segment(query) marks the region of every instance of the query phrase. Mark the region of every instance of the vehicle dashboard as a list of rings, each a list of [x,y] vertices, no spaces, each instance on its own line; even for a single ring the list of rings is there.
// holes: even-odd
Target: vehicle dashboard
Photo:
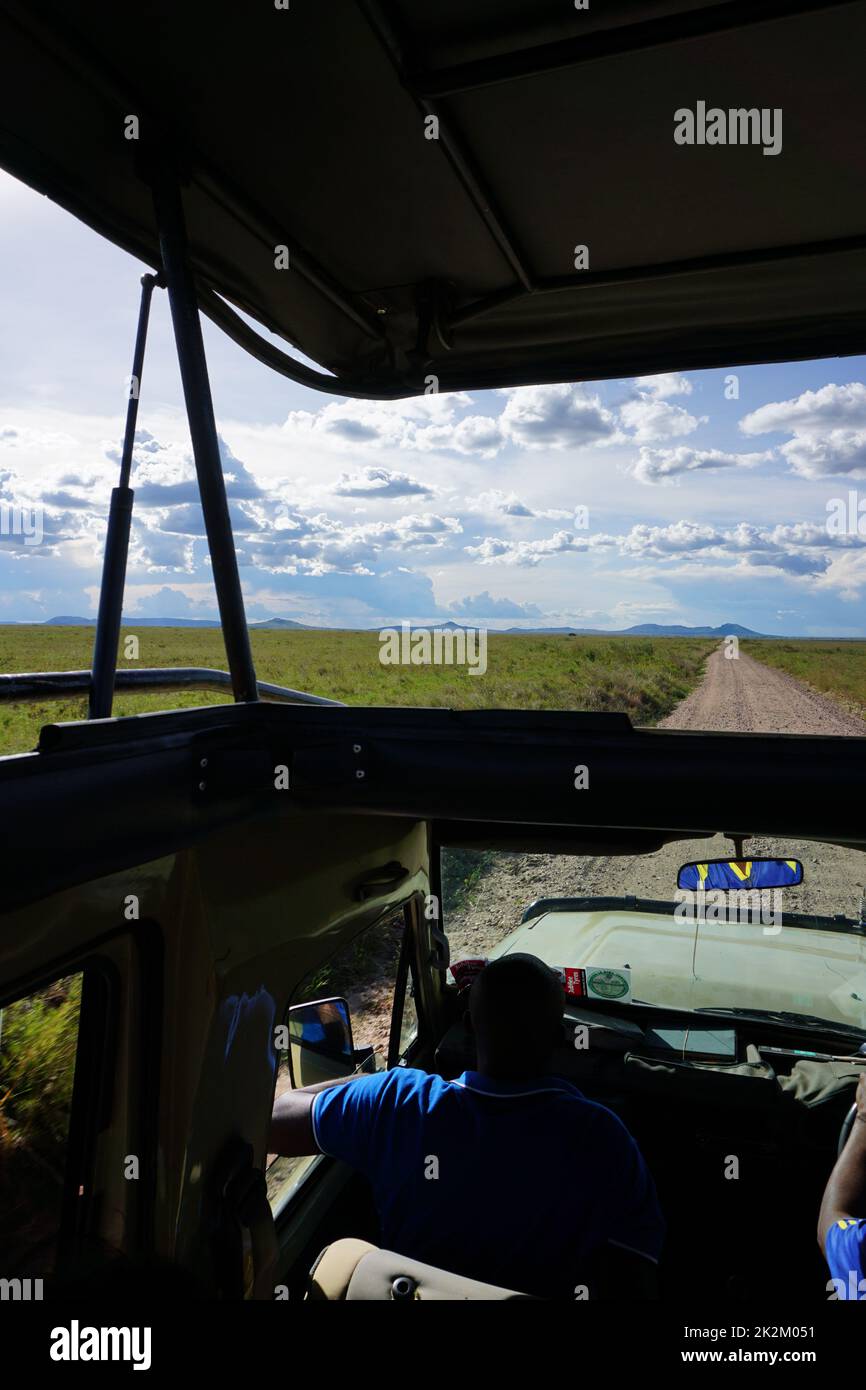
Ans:
[[[827,1025],[826,1031],[773,1018],[741,1017],[673,1010],[649,1005],[582,1000],[567,1003],[563,1016],[563,1042],[555,1051],[551,1071],[576,1085],[587,1094],[619,1111],[628,1092],[667,1083],[667,1090],[688,1079],[691,1093],[699,1095],[702,1079],[717,1104],[741,1105],[744,1098],[744,1086],[724,1086],[724,1081],[767,1081],[784,1092],[794,1071],[803,1062],[827,1064],[854,1077],[866,1061],[858,1052],[859,1039]],[[449,1028],[437,1047],[435,1069],[448,1079],[475,1067],[474,1039],[465,1021],[460,1019]]]

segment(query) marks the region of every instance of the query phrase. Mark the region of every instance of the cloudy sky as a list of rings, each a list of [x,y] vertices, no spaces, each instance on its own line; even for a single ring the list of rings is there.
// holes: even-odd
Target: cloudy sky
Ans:
[[[251,618],[281,616],[323,626],[367,627],[450,618],[496,627],[573,625],[619,628],[642,622],[712,624],[733,621],[766,633],[866,636],[866,358],[845,358],[739,370],[737,399],[723,370],[596,384],[435,396],[390,404],[346,402],[296,386],[254,362],[205,320],[204,332],[244,591]],[[47,201],[0,172],[0,621],[39,621],[60,614],[95,616],[108,497],[117,475],[142,266]],[[126,595],[126,616],[214,616],[216,611],[165,295],[155,293],[133,472],[135,519]],[[828,506],[858,490],[865,516],[841,535],[828,532]],[[28,546],[12,520],[40,507],[43,543]]]

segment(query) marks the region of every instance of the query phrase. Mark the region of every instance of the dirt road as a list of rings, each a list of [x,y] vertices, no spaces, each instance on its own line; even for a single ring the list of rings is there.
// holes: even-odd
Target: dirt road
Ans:
[[[704,681],[660,723],[660,727],[708,731],[763,732],[828,735],[866,735],[866,723],[823,696],[810,690],[791,676],[764,665],[742,652],[735,658],[727,658],[722,647],[709,655]]]
[[[673,901],[678,867],[687,860],[727,857],[732,845],[721,836],[676,844],[649,856],[614,858],[503,854],[480,882],[468,907],[450,915],[446,925],[453,956],[484,954],[518,925],[523,908],[535,898],[627,894]],[[825,735],[866,735],[866,724],[789,676],[765,666],[741,652],[737,658],[726,658],[722,647],[708,658],[704,682],[661,722],[661,727],[712,731],[773,732]],[[799,888],[785,890],[785,907],[793,911],[857,916],[866,879],[866,853],[807,842],[777,842],[756,838],[747,843],[749,854],[800,858],[804,865],[804,884]]]

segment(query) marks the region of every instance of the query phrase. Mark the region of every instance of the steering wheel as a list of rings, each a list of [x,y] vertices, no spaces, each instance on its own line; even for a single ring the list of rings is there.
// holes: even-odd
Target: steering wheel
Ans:
[[[857,1106],[855,1102],[849,1109],[843,1121],[840,1131],[837,1148],[837,1157],[841,1154],[851,1134],[857,1111]]]

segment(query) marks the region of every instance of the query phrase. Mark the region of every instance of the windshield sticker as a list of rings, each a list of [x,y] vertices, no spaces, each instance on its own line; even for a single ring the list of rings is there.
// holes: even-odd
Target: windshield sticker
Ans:
[[[566,995],[570,997],[582,997],[631,1002],[631,972],[629,967],[614,968],[592,967],[562,967],[558,970]]]

